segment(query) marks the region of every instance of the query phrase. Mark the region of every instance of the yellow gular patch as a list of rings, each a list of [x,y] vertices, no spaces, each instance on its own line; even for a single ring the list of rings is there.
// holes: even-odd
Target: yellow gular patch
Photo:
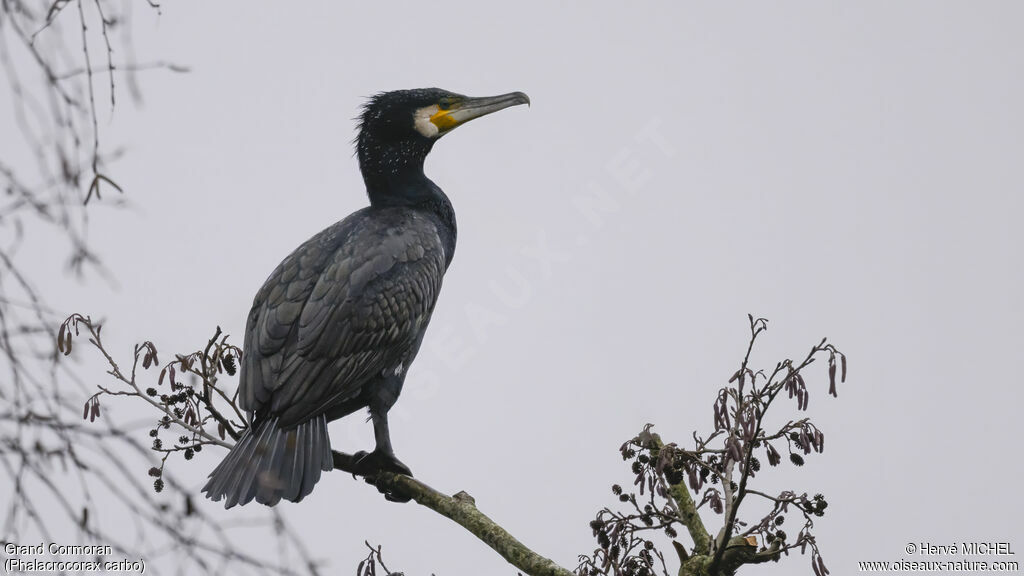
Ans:
[[[440,110],[430,117],[430,121],[436,126],[438,127],[439,131],[446,131],[455,127],[459,124],[451,115],[451,110]]]

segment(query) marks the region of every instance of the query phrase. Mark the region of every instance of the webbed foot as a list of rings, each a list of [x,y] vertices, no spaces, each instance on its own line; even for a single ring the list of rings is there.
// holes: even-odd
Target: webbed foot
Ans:
[[[385,495],[387,500],[395,502],[408,502],[411,498],[406,495],[395,492],[382,484],[377,478],[378,473],[383,471],[412,476],[411,470],[403,463],[396,458],[393,453],[388,453],[377,450],[371,452],[360,451],[353,454],[353,474],[363,476],[367,483],[374,484],[381,493]]]

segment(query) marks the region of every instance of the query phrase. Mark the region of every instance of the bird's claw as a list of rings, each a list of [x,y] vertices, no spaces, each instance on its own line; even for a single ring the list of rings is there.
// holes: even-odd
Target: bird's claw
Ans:
[[[353,475],[363,476],[366,482],[375,486],[389,501],[398,502],[408,502],[411,497],[396,492],[383,484],[378,474],[383,471],[412,476],[411,470],[393,455],[375,450],[369,453],[360,451],[353,454]]]
[[[386,471],[402,475],[412,476],[411,470],[403,463],[396,458],[393,454],[375,450],[369,453],[364,451],[360,451],[353,454],[354,473],[363,476],[373,476],[382,471]]]
[[[375,485],[379,492],[384,495],[386,500],[398,503],[405,503],[410,501],[412,497],[400,492],[385,486],[378,482]]]

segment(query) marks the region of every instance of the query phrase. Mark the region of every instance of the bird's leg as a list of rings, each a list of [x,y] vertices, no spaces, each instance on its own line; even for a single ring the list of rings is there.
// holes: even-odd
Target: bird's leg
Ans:
[[[376,445],[375,449],[372,453],[359,452],[354,455],[356,472],[367,477],[380,471],[387,471],[412,476],[411,470],[395,456],[391,444],[386,410],[371,410],[371,417],[373,421]]]
[[[395,456],[391,443],[387,415],[386,410],[373,414],[372,419],[374,427],[376,446],[374,453],[380,454],[382,460],[383,468],[390,471],[411,476],[411,470]]]
[[[371,416],[373,420],[376,444],[375,450],[370,453],[360,451],[353,455],[354,463],[354,473],[364,476],[367,482],[375,485],[379,491],[385,495],[386,499],[396,502],[409,502],[410,496],[398,493],[379,483],[376,477],[379,472],[388,471],[411,476],[411,470],[403,463],[396,458],[391,447],[386,411],[371,410]]]

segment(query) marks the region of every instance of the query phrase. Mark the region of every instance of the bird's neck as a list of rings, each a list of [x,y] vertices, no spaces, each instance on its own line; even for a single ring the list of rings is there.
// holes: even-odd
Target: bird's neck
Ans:
[[[436,221],[446,256],[446,266],[451,262],[455,248],[457,236],[457,227],[453,206],[445,193],[424,174],[423,167],[424,158],[380,158],[360,155],[360,165],[371,206],[380,208],[387,207],[407,207],[422,211]]]
[[[427,211],[436,221],[441,241],[445,251],[445,265],[446,269],[451,263],[455,251],[457,236],[457,227],[454,209],[449,199],[439,187],[430,182],[437,194],[415,207]]]
[[[358,138],[357,149],[359,165],[367,190],[372,205],[398,205],[416,203],[431,195],[434,186],[425,175],[423,169],[424,161],[432,146],[432,142],[425,139],[413,139],[393,141],[384,141],[369,131],[363,130]]]

